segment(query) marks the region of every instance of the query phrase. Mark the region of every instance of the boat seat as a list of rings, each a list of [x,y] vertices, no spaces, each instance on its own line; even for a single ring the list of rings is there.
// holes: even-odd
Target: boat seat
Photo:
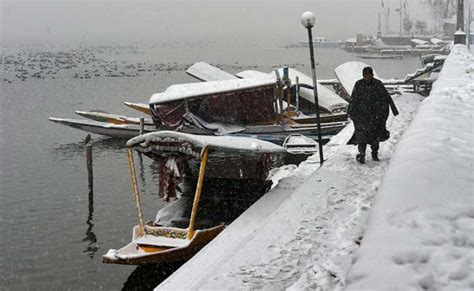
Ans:
[[[134,240],[134,242],[140,245],[158,246],[167,247],[183,247],[187,246],[190,242],[189,240],[185,239],[176,238],[172,238],[157,236],[149,235],[147,234]]]

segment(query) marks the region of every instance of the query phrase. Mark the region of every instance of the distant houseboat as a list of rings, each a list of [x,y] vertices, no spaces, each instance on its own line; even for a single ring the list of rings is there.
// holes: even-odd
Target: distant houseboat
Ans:
[[[326,38],[322,37],[315,37],[313,40],[313,47],[316,48],[335,48],[343,46],[341,41],[337,41],[327,40]],[[299,41],[298,43],[300,47],[308,47],[309,45],[309,41]]]

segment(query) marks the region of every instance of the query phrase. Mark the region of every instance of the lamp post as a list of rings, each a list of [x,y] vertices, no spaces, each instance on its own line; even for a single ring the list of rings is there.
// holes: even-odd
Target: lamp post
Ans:
[[[313,91],[316,109],[316,116],[318,136],[320,162],[322,165],[324,161],[322,144],[321,131],[320,117],[318,97],[317,88],[317,81],[316,77],[314,57],[313,44],[312,30],[311,30],[315,23],[315,16],[312,12],[308,11],[301,14],[301,22],[303,26],[307,29],[308,33],[310,54],[312,74],[313,84]]]

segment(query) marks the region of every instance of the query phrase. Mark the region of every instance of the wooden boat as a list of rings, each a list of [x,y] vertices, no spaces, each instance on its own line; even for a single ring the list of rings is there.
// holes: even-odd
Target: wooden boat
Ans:
[[[289,117],[295,114],[289,114],[290,109],[285,107],[283,97],[283,90],[274,77],[265,79],[237,79],[173,85],[167,88],[164,92],[155,94],[150,99],[150,107],[155,120],[161,121],[159,129],[169,129],[187,133],[198,134],[216,135],[237,134],[241,136],[250,136],[272,141],[281,144],[289,134],[298,133],[312,137],[316,137],[317,127],[315,123],[299,123]],[[347,123],[346,117],[341,121],[326,122],[321,124],[321,132],[326,140],[341,130]]]
[[[91,133],[102,135],[114,138],[127,139],[136,136],[140,134],[140,126],[132,124],[118,124],[106,122],[102,122],[90,120],[69,119],[49,117],[49,120],[55,123],[64,125]],[[148,126],[144,126],[143,133],[151,132],[156,131],[155,127]]]
[[[272,79],[276,81],[277,77],[275,71],[269,74],[253,70],[247,70],[236,74],[235,76],[211,65],[204,62],[197,62],[187,69],[186,73],[202,81],[216,81],[229,80],[241,78],[244,79]],[[334,114],[338,115],[337,120],[346,110],[348,105],[346,101],[324,86],[318,83],[317,87],[318,95],[318,101],[322,114],[326,115],[327,119],[332,119],[327,115]],[[292,86],[301,85],[298,96],[310,103],[314,104],[313,86],[313,82],[312,78],[297,70],[292,68],[288,68],[288,76]],[[283,68],[278,69],[278,73],[281,77],[283,74]],[[295,110],[298,111],[299,107]]]
[[[162,131],[147,134],[136,137],[127,142],[129,162],[139,224],[133,228],[133,237],[131,242],[119,250],[110,250],[103,257],[103,263],[126,264],[154,264],[179,260],[185,260],[191,257],[223,230],[224,226],[219,225],[199,227],[198,208],[204,188],[204,198],[208,189],[203,186],[206,179],[230,179],[245,180],[249,178],[264,181],[270,169],[293,159],[301,160],[307,157],[309,153],[291,153],[284,148],[274,144],[251,138],[225,136],[221,137],[213,136],[199,136],[170,131]],[[187,228],[160,226],[153,223],[144,224],[142,214],[140,202],[140,196],[137,184],[132,148],[154,159],[163,167],[170,167],[173,174],[179,168],[189,170],[187,174],[197,178],[197,182],[189,224]],[[229,162],[241,160],[240,164]],[[187,164],[182,167],[176,163]],[[229,192],[221,194],[229,196]]]
[[[241,136],[249,136],[281,144],[288,135],[296,133],[302,134],[312,138],[317,138],[317,128],[315,115],[294,111],[291,106],[287,106],[291,101],[291,89],[290,84],[285,84],[275,76],[267,74],[268,78],[248,79],[237,79],[213,81],[201,83],[179,84],[168,87],[165,92],[154,94],[150,99],[150,104],[125,102],[125,105],[151,115],[156,126],[155,130],[173,130],[187,133],[205,135],[224,135],[233,134]],[[127,138],[138,135],[140,129],[137,125],[140,119],[105,113],[79,111],[78,114],[94,119],[95,122],[73,119],[50,118],[51,121],[94,133],[112,137]],[[321,103],[328,111],[321,114],[321,134],[325,142],[348,124],[347,117],[345,110],[347,103],[322,85],[318,87],[322,95],[329,96],[328,92],[334,95],[329,98],[325,98]],[[199,73],[203,68],[202,64],[191,73],[204,79],[215,78],[227,78],[226,72],[219,72],[217,67],[211,72]],[[308,103],[314,102],[312,89],[301,87],[300,94]],[[306,82],[310,78],[294,70],[290,70],[293,78],[300,77]],[[150,126],[145,126],[144,132],[154,131]],[[151,119],[147,124],[152,124]]]
[[[140,125],[140,118],[134,117],[130,117],[122,115],[112,114],[106,112],[90,111],[75,111],[75,113],[84,117],[101,122],[104,122],[116,124],[133,124]],[[144,125],[151,126],[155,126],[151,118],[143,118]]]

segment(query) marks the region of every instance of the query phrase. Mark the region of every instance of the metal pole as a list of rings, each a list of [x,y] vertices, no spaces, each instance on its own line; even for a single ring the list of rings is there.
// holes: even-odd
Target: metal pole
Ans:
[[[324,161],[322,144],[321,131],[320,119],[319,104],[318,100],[317,83],[315,68],[314,54],[313,49],[313,40],[312,35],[311,26],[307,26],[309,42],[310,54],[311,64],[313,83],[314,89],[313,87],[313,92],[315,101],[316,109],[316,114],[317,128],[318,138],[319,150],[320,162],[322,165]]]

